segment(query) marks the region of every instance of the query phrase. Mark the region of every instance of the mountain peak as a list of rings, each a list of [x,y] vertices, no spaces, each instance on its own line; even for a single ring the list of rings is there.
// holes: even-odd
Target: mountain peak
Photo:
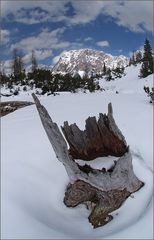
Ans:
[[[73,75],[77,73],[83,72],[89,76],[93,73],[98,74],[104,73],[103,72],[103,67],[105,62],[106,67],[111,69],[114,68],[124,66],[124,67],[128,65],[128,58],[122,55],[118,56],[113,56],[102,51],[92,50],[94,49],[85,48],[87,49],[73,50],[67,51],[63,53],[63,54],[55,65],[52,70],[55,73],[66,74],[68,73]]]

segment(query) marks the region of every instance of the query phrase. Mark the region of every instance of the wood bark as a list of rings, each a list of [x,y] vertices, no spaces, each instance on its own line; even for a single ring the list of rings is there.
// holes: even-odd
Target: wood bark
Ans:
[[[101,191],[87,183],[83,181],[79,180],[77,180],[74,184],[70,184],[67,188],[65,193],[64,202],[66,206],[70,207],[74,207],[82,203],[86,204],[88,208],[90,208],[91,212],[88,218],[90,223],[94,226],[94,228],[104,225],[111,221],[113,217],[110,213],[120,207],[122,204],[130,194],[126,189],[120,190]]]
[[[108,106],[108,115],[104,114],[100,114],[97,122],[96,117],[89,117],[86,121],[85,129],[86,130],[82,131],[78,128],[76,124],[68,125],[68,122],[64,122],[64,127],[63,125],[62,130],[68,143],[70,147],[69,152],[71,156],[75,159],[92,160],[98,157],[106,156],[110,155],[119,157],[126,153],[127,149],[127,145],[125,140],[122,134],[118,128],[114,120],[112,113],[112,107],[111,102]]]
[[[5,102],[1,102],[0,105],[0,117],[2,117],[20,108],[22,108],[33,104],[35,103],[24,101],[9,101]]]
[[[108,106],[108,115],[100,114],[98,122],[95,117],[86,119],[86,127],[84,131],[81,131],[76,124],[68,125],[68,122],[64,122],[62,129],[66,139],[65,140],[56,123],[53,122],[46,109],[40,103],[37,97],[33,93],[33,97],[43,125],[52,146],[59,161],[62,162],[70,179],[71,184],[66,190],[64,201],[65,204],[72,207],[84,202],[90,202],[95,205],[89,217],[89,221],[96,227],[106,224],[112,217],[109,213],[120,207],[124,200],[132,193],[140,189],[144,185],[134,174],[132,163],[132,157],[124,137],[114,121],[111,102]],[[119,158],[109,170],[103,169],[102,170],[94,169],[87,165],[81,166],[75,162],[75,158],[84,159],[88,161],[98,157],[108,156],[107,155],[119,156]],[[68,141],[70,148],[68,151],[66,140]]]

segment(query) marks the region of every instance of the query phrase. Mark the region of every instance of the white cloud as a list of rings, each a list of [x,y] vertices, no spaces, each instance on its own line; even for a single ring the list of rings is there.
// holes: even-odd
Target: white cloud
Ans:
[[[92,41],[94,39],[92,37],[88,37],[84,39],[85,42]]]
[[[43,60],[47,58],[52,56],[52,50],[37,50],[35,51],[36,59],[41,60]]]
[[[70,41],[70,45],[69,49],[74,49],[72,50],[77,49],[79,48],[80,50],[83,46],[83,44],[74,42],[71,43]],[[62,51],[59,55],[55,56],[52,60],[52,64],[54,65],[58,62],[60,58],[66,51],[65,49],[64,51]]]
[[[8,14],[12,14],[12,20],[28,24],[32,24],[37,23],[49,21],[60,21],[65,19],[65,17],[64,16],[67,10],[66,3],[65,1],[38,1],[31,0],[19,1],[15,0],[11,1],[10,0],[6,0],[1,2],[2,13],[2,17],[8,18]]]
[[[144,0],[140,1],[136,0],[128,1],[121,0],[113,1],[91,1],[87,0],[81,1],[68,0],[62,1],[48,1],[50,0],[38,1],[31,0],[29,1],[10,1],[6,0],[1,2],[2,12],[2,17],[8,18],[8,14],[12,14],[12,21],[14,20],[19,22],[23,22],[27,24],[31,24],[45,22],[56,22],[63,21],[69,25],[82,24],[87,24],[93,21],[102,14],[106,16],[112,17],[113,21],[120,26],[125,27],[131,31],[136,32],[149,31],[153,31],[153,1]],[[68,3],[72,4],[73,10],[73,15],[69,16],[67,15],[68,7]]]
[[[4,29],[0,30],[1,39],[0,40],[1,40],[1,44],[3,45],[9,43],[10,39],[10,32],[8,30]]]
[[[51,56],[52,56],[52,52],[53,50],[64,49],[68,49],[66,48],[73,49],[78,49],[82,47],[83,45],[83,43],[73,42],[65,41],[61,39],[62,37],[62,35],[65,30],[65,28],[59,28],[55,30],[51,31],[49,29],[45,28],[36,36],[28,37],[23,39],[16,43],[11,45],[11,50],[13,51],[14,49],[23,50],[21,51],[25,54],[24,59],[24,60],[27,64],[30,61],[31,55],[32,50],[35,50],[35,53],[38,60],[43,60]]]
[[[2,73],[4,70],[4,73],[8,75],[9,74],[11,73],[12,69],[12,60],[5,60],[7,61],[2,61],[0,62],[1,68]]]
[[[125,27],[131,31],[135,32],[152,31],[153,31],[153,1],[146,1],[148,0],[142,1],[135,0],[133,1],[112,1],[109,3],[106,2],[104,11],[103,12],[107,15],[113,17],[114,21],[120,26],[121,26]]]
[[[73,24],[83,24],[88,23],[96,19],[100,14],[111,17],[113,21],[120,26],[121,26],[125,27],[131,31],[135,32],[152,31],[153,31],[153,1],[151,1],[143,0],[139,2],[138,0],[126,1],[99,1],[95,0],[97,1],[76,1],[72,2],[75,11],[75,15],[70,19],[70,23]]]
[[[41,50],[36,50],[35,53],[36,59],[39,63],[40,60],[43,60],[49,57],[53,57],[51,56],[53,55],[51,50],[43,50],[39,49]],[[1,68],[2,71],[3,69],[6,74],[10,74],[12,71],[12,60],[5,60],[7,61],[2,61],[0,62]],[[32,53],[31,52],[23,56],[23,62],[25,65],[26,69],[28,69],[26,68],[30,69],[30,65],[31,66],[30,64],[27,68],[26,66],[27,64],[31,63],[31,57]],[[40,64],[39,65],[40,67]]]
[[[59,61],[60,57],[61,56],[55,56],[52,60],[52,64],[54,65]]]
[[[109,42],[107,41],[99,41],[95,43],[97,44],[95,45],[102,47],[109,47]]]
[[[39,49],[41,50],[36,50],[35,52],[35,56],[37,61],[43,60],[49,57],[52,57],[52,50],[47,50]],[[25,62],[26,64],[31,62],[31,57],[32,53],[31,52],[27,54],[23,57],[24,64]]]
[[[11,45],[11,50],[16,49],[14,48],[20,49],[25,52],[28,52],[33,50],[42,49],[59,49],[68,47],[71,44],[67,41],[60,40],[61,35],[64,31],[66,29],[62,28],[57,28],[56,30],[50,31],[49,30],[45,28],[36,36],[29,37],[25,38],[20,41],[16,43]]]
[[[68,24],[86,24],[92,21],[93,21],[102,13],[104,5],[104,1],[89,1],[85,0],[87,1],[72,1],[72,5],[74,9],[74,16],[71,16],[71,18],[66,20],[70,23]]]
[[[66,51],[62,51],[59,55],[55,56],[52,60],[52,64],[54,65],[58,62],[60,58]]]

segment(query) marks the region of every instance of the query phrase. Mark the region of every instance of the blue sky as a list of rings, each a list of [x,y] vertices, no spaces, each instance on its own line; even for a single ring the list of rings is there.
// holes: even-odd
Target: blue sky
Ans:
[[[137,1],[132,0],[120,1],[116,0],[112,1],[108,0],[104,1],[86,0],[61,0],[43,1],[31,0],[23,1],[2,0],[1,3],[2,12],[1,21],[1,58],[4,68],[9,68],[10,62],[12,55],[13,49],[17,49],[23,56],[25,64],[30,64],[31,51],[34,50],[39,63],[50,65],[54,64],[62,53],[67,50],[73,49],[90,48],[103,51],[115,55],[124,55],[129,56],[130,52],[142,48],[146,36],[153,43],[153,0],[148,0],[142,1],[136,0]]]

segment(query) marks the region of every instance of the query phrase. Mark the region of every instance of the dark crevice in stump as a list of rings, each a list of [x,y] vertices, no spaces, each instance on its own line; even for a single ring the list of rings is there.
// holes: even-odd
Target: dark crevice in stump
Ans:
[[[112,116],[112,114],[110,111],[111,105],[109,105],[108,115],[104,114],[100,114],[97,122],[96,117],[89,117],[86,121],[85,129],[84,131],[80,130],[76,124],[74,124],[68,125],[68,122],[64,122],[64,126],[62,128],[64,135],[68,142],[70,147],[69,152],[73,159],[79,159],[88,160],[86,161],[92,160],[98,157],[108,156],[108,155],[120,157],[121,156],[127,151],[127,145],[125,140],[120,131],[116,125]]]

